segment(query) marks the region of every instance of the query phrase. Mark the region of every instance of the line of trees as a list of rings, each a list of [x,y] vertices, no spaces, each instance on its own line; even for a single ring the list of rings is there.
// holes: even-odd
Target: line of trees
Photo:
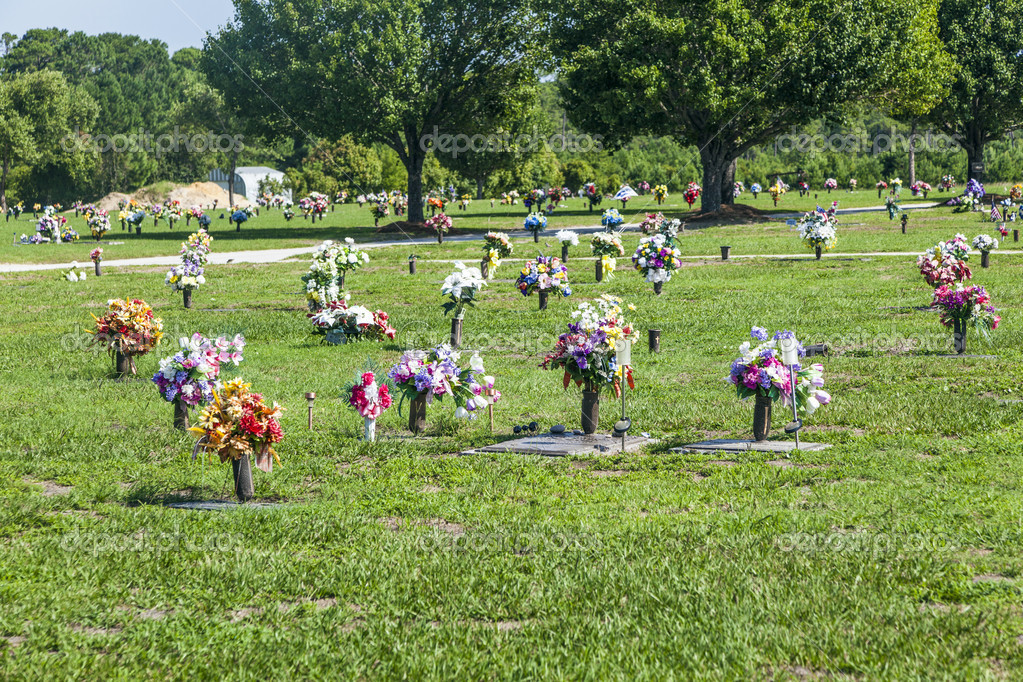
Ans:
[[[210,169],[257,163],[285,168],[292,189],[359,193],[406,186],[410,196],[409,220],[421,221],[424,189],[452,186],[480,198],[504,190],[595,181],[605,191],[642,180],[679,189],[692,179],[702,182],[702,208],[712,212],[731,202],[734,180],[766,182],[772,172],[803,168],[814,185],[825,177],[857,177],[863,184],[887,175],[915,175],[932,182],[944,171],[966,178],[968,166],[988,160],[987,177],[1023,177],[1023,159],[1009,135],[1023,123],[1023,0],[995,0],[979,5],[961,0],[715,0],[704,2],[614,0],[235,0],[235,17],[199,50],[187,48],[169,56],[164,43],[116,34],[93,36],[50,28],[2,36],[0,69],[0,206],[9,187],[19,197],[47,201],[96,197],[162,180],[202,180]],[[778,136],[831,134],[843,130],[883,131],[894,126],[903,134],[937,130],[958,140],[963,152],[778,150]],[[208,134],[244,137],[244,147],[147,147],[144,140],[170,134],[186,141]],[[125,136],[142,138],[124,148],[94,143]]]

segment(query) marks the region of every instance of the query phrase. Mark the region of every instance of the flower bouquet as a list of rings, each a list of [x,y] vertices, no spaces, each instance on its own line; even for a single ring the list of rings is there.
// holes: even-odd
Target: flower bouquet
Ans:
[[[443,235],[451,229],[452,225],[452,219],[442,212],[434,216],[430,217],[425,220],[426,227],[434,230],[436,234],[439,243],[443,243]]]
[[[894,220],[895,216],[902,210],[899,201],[899,195],[893,193],[885,197],[885,207],[888,213],[890,220]]]
[[[193,218],[198,220],[205,215],[201,207],[197,205],[192,205],[185,214],[186,226],[190,226],[190,222]]]
[[[291,207],[287,207],[283,209],[282,214],[286,221],[289,222],[293,219],[295,215],[294,211]]]
[[[555,233],[555,238],[561,243],[561,260],[567,263],[569,247],[579,245],[579,238],[577,233],[571,230],[563,229]]]
[[[955,176],[948,174],[942,176],[939,184],[939,188],[941,191],[950,190],[956,186]]]
[[[441,345],[429,351],[412,350],[406,351],[388,373],[396,388],[402,392],[402,402],[406,398],[410,399],[409,428],[415,435],[425,430],[425,408],[436,399],[441,400],[450,394],[456,405],[455,417],[475,419],[476,413],[500,399],[500,394],[494,387],[494,378],[485,374],[483,362],[478,353],[471,355],[468,368],[459,368],[462,353],[446,345]]]
[[[369,261],[369,255],[355,246],[353,238],[345,238],[343,245],[329,240],[322,243],[314,252],[309,272],[301,278],[305,285],[308,307],[314,312],[320,310],[331,302],[340,300],[346,273],[360,267]]]
[[[595,269],[596,281],[601,282],[605,276],[611,278],[616,267],[616,258],[625,255],[625,251],[621,241],[619,233],[607,232],[603,233],[595,233],[591,239],[591,251],[597,258]]]
[[[926,282],[933,287],[956,284],[972,278],[972,274],[966,263],[969,257],[970,248],[963,234],[958,234],[952,239],[938,244],[928,249],[925,254],[918,257],[917,264]]]
[[[609,208],[604,211],[602,215],[601,222],[605,229],[612,230],[621,225],[624,221],[624,219],[616,208]]]
[[[459,210],[466,210],[471,203],[471,195],[467,194],[462,194],[459,199]]]
[[[758,194],[762,192],[762,188],[759,183],[753,182],[750,187],[750,190],[753,195],[755,200],[757,198]]]
[[[824,188],[830,193],[832,189],[837,189],[838,184],[836,178],[827,178],[824,183]]]
[[[502,232],[495,232],[491,231],[484,235],[484,241],[482,267],[483,276],[487,279],[492,279],[503,259],[509,257],[513,252],[513,247],[508,236]]]
[[[787,190],[786,185],[779,179],[768,188],[775,206],[777,206],[777,203]]]
[[[353,407],[364,420],[364,441],[369,442],[374,442],[376,433],[376,421],[385,410],[391,407],[392,401],[387,384],[378,384],[375,375],[371,370],[362,374],[354,384],[347,389],[346,394],[349,406]]]
[[[188,260],[183,260],[180,264],[172,267],[165,276],[165,285],[171,287],[172,292],[176,292],[180,291],[188,293],[198,288],[207,282],[204,275],[204,267],[196,261]],[[190,307],[190,304],[184,307]]]
[[[235,492],[240,501],[248,501],[254,496],[250,465],[250,456],[254,456],[257,467],[266,473],[271,473],[274,461],[281,463],[273,446],[282,440],[283,434],[280,425],[281,408],[276,402],[269,406],[260,394],[251,392],[251,386],[239,378],[235,378],[214,391],[213,402],[202,411],[198,426],[190,429],[199,438],[192,456],[201,449],[211,456],[218,455],[221,462],[231,461],[235,480]]]
[[[738,198],[745,190],[744,184],[740,181],[736,181],[733,185],[733,198]]]
[[[479,268],[467,267],[461,262],[455,262],[455,271],[446,278],[441,287],[441,293],[450,299],[443,304],[444,315],[453,312],[451,332],[451,346],[455,348],[461,346],[462,326],[466,306],[473,307],[478,299],[486,281]]]
[[[544,231],[547,225],[547,217],[538,213],[532,213],[524,220],[524,225],[525,229],[533,234],[534,242],[538,244],[539,238],[539,234]]]
[[[599,420],[599,392],[609,386],[618,397],[624,384],[634,388],[631,365],[618,366],[616,356],[623,342],[632,342],[638,336],[632,326],[625,321],[620,298],[605,294],[594,304],[582,303],[572,315],[574,321],[568,325],[568,332],[559,335],[554,351],[546,355],[540,367],[544,369],[560,369],[564,372],[563,385],[566,389],[573,381],[579,386],[583,386],[582,424],[585,434],[595,433]]]
[[[389,325],[389,315],[381,310],[373,312],[363,306],[348,306],[349,295],[341,299],[331,301],[325,306],[314,312],[306,313],[312,323],[314,333],[325,335],[325,342],[331,345],[339,345],[358,340],[382,341],[386,339],[394,340],[397,331]]]
[[[60,279],[66,280],[73,283],[84,281],[88,278],[84,271],[80,272],[76,272],[79,266],[76,260],[71,263],[70,269],[65,272],[62,272]]]
[[[174,201],[166,208],[165,213],[168,223],[169,228],[173,230],[174,223],[181,220],[184,216],[184,214],[179,201]]]
[[[110,224],[109,215],[106,211],[96,210],[88,215],[87,220],[87,225],[89,226],[92,236],[99,242],[104,234],[110,230]]]
[[[51,206],[47,206],[44,211],[43,215],[39,217],[36,230],[41,242],[61,241],[61,233],[68,220],[63,216],[57,214]]]
[[[241,360],[245,341],[240,334],[231,339],[220,337],[213,341],[196,332],[191,338],[183,337],[179,340],[180,350],[172,356],[161,360],[159,369],[152,378],[164,400],[175,405],[174,424],[176,428],[188,429],[188,409],[213,402],[213,391],[217,386],[222,363],[232,363],[236,367]]]
[[[967,327],[973,327],[987,338],[989,330],[997,329],[1001,319],[996,313],[996,309],[990,303],[990,298],[983,286],[964,286],[960,283],[954,287],[944,284],[935,289],[931,306],[939,308],[941,324],[954,329],[954,346],[957,354],[965,354],[965,336]]]
[[[850,178],[848,181],[848,190],[851,192],[856,190],[858,182],[855,178]]]
[[[68,243],[73,242],[77,242],[79,239],[79,234],[70,225],[66,225],[61,231],[59,241]]]
[[[695,182],[689,182],[687,188],[684,192],[683,196],[689,207],[691,209],[693,205],[699,197],[702,191],[701,186]]]
[[[828,212],[818,207],[812,212],[806,213],[800,220],[795,229],[806,247],[815,251],[816,258],[820,259],[822,251],[834,248],[837,243],[837,235],[836,231],[837,217],[833,209]]]
[[[975,237],[972,242],[972,247],[981,252],[982,259],[981,264],[982,268],[988,268],[990,251],[997,249],[999,246],[999,241],[986,234],[982,234]]]
[[[883,180],[879,180],[875,186],[878,191],[878,198],[880,199],[883,191],[888,188],[888,183]]]
[[[659,205],[663,203],[669,196],[668,189],[666,185],[661,184],[654,187],[653,190],[653,195],[655,199]]]
[[[671,239],[661,234],[641,238],[632,260],[635,268],[642,273],[646,281],[654,284],[654,292],[660,296],[663,284],[671,279],[673,271],[679,267],[679,260],[680,252],[673,244]]]
[[[538,255],[536,259],[527,261],[521,270],[516,282],[516,286],[525,297],[537,292],[540,300],[540,310],[545,310],[547,306],[547,297],[551,290],[563,297],[571,296],[572,291],[568,280],[567,267],[556,257]]]
[[[1017,183],[1012,186],[1009,191],[1009,198],[1015,201],[1020,200],[1023,196],[1023,184],[1019,184]]]
[[[108,301],[108,311],[100,318],[93,316],[96,322],[96,329],[88,332],[94,335],[94,342],[106,347],[115,359],[115,371],[122,376],[128,373],[136,374],[134,358],[148,353],[159,343],[162,336],[162,320],[155,317],[152,308],[141,299],[112,299]]]
[[[658,233],[658,227],[664,219],[664,215],[661,213],[652,214],[648,213],[640,224],[640,231],[645,235],[650,235]]]
[[[184,259],[192,260],[197,262],[201,265],[205,265],[207,262],[213,239],[206,231],[200,231],[189,236],[186,241],[182,243],[179,255]]]
[[[146,212],[140,209],[126,213],[125,221],[128,226],[135,228],[137,234],[141,234],[142,224],[146,217]]]
[[[94,267],[96,276],[101,276],[101,265],[103,250],[102,248],[95,248],[90,253],[90,260],[94,263]]]
[[[230,222],[233,222],[236,226],[236,228],[239,232],[241,229],[241,225],[249,219],[249,216],[247,212],[243,210],[237,210],[231,214],[230,218]]]
[[[444,198],[437,196],[430,196],[427,201],[428,206],[431,210],[431,216],[438,210],[444,212],[445,202]]]
[[[910,185],[912,196],[916,196],[923,195],[925,199],[927,195],[933,188],[927,183],[922,181],[918,181]]]
[[[736,387],[737,396],[743,400],[754,397],[756,402],[754,414],[754,438],[758,441],[766,440],[770,427],[771,405],[780,399],[783,405],[791,407],[794,397],[797,410],[800,414],[811,415],[822,405],[827,405],[831,400],[831,396],[823,390],[823,365],[813,364],[808,369],[796,364],[796,384],[794,392],[790,372],[777,356],[781,340],[795,338],[791,331],[778,331],[769,341],[766,329],[754,326],[751,331],[752,340],[759,343],[754,347],[749,340],[739,347],[740,357],[732,362],[730,374],[726,379]],[[800,344],[798,350],[799,357],[805,357],[805,351]]]
[[[374,218],[375,227],[379,227],[379,221],[389,215],[389,204],[385,201],[374,203],[370,210]],[[442,212],[439,217],[446,217]],[[451,222],[449,218],[447,222]]]

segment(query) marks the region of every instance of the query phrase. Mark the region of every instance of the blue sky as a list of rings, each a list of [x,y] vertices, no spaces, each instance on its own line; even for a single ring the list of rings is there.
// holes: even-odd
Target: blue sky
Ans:
[[[233,6],[231,0],[0,0],[0,32],[10,32],[22,37],[27,29],[56,27],[93,34],[108,32],[138,35],[144,38],[156,38],[168,44],[171,52],[186,46],[201,47],[205,33],[225,24],[233,17]]]

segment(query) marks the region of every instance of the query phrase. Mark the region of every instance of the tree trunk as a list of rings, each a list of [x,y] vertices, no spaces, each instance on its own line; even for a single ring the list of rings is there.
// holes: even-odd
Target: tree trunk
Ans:
[[[909,138],[908,153],[908,176],[909,186],[916,184],[916,163],[914,138],[916,130],[916,121],[914,120],[911,125]]]
[[[715,140],[706,144],[700,151],[700,155],[703,172],[703,183],[701,199],[701,211],[706,212],[716,212],[721,211],[723,191],[723,184],[733,159],[729,158],[724,146],[719,141]]]
[[[733,158],[727,167],[722,182],[721,191],[722,205],[734,205],[734,194],[735,174],[738,160]]]
[[[1,207],[3,212],[5,215],[8,209],[6,195],[7,179],[9,171],[9,159],[5,156],[3,160],[2,169],[2,175],[0,175],[0,209]]]
[[[418,147],[418,139],[411,139],[408,153],[405,160],[405,164],[408,175],[408,222],[421,225],[424,221],[422,182],[422,171],[424,159],[424,153]]]
[[[228,181],[229,209],[235,205],[234,194],[234,181],[236,169],[237,157],[237,151],[236,149],[232,151],[231,164]]]

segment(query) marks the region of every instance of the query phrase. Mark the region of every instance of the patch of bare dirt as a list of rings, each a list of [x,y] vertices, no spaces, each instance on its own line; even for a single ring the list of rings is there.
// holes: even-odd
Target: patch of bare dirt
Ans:
[[[402,519],[397,517],[385,517],[378,520],[378,521],[391,531],[396,532],[401,528],[402,523]]]
[[[451,522],[441,518],[419,520],[417,524],[428,526],[448,533],[454,536],[460,536],[464,534],[464,525]]]
[[[977,583],[992,583],[1011,582],[1012,579],[1006,576],[999,574],[982,574],[973,576],[972,582]]]
[[[53,481],[36,481],[29,479],[23,479],[25,483],[35,486],[42,486],[43,489],[41,494],[46,497],[65,495],[71,492],[73,488],[69,486],[60,485]]]
[[[603,478],[604,477],[611,477],[624,476],[632,472],[626,470],[594,470],[590,472],[590,476]]]
[[[734,204],[730,205],[723,205],[718,212],[701,212],[686,217],[685,222],[687,227],[694,224],[700,227],[708,227],[712,225],[739,224],[778,222],[778,218],[769,213],[745,204]]]
[[[187,185],[179,185],[166,194],[156,193],[150,189],[144,188],[136,191],[130,195],[122,193],[111,193],[99,200],[96,204],[99,208],[109,211],[117,211],[119,207],[119,201],[128,201],[134,199],[144,204],[162,203],[167,200],[179,202],[186,210],[192,206],[197,205],[205,209],[211,209],[215,203],[218,210],[229,208],[229,196],[227,190],[212,182],[198,182]],[[244,197],[236,192],[234,197],[235,203],[244,207],[252,204]]]
[[[432,485],[425,485],[420,491],[420,493],[427,494],[432,494],[444,492],[444,489],[440,487]]]

